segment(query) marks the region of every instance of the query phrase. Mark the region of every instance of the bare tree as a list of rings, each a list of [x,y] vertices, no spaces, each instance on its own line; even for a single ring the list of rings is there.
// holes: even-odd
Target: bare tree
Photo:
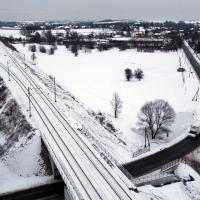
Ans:
[[[118,93],[115,92],[113,95],[113,97],[111,101],[111,105],[114,113],[114,117],[117,118],[118,118],[119,114],[121,113],[122,105],[122,101],[119,96]]]
[[[151,134],[152,139],[155,139],[156,135],[163,133],[169,134],[170,130],[169,128],[174,121],[175,117],[175,113],[172,107],[165,101],[161,99],[159,99],[157,100],[148,102],[143,105],[138,116],[139,120],[138,124],[140,128],[144,130],[146,127],[147,132],[150,134]]]

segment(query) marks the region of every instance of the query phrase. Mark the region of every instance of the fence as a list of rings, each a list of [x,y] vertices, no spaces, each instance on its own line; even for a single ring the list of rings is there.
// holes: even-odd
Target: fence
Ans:
[[[133,158],[138,156],[149,151],[150,151],[150,147],[148,144],[148,146],[138,149],[137,151],[133,153]]]
[[[159,173],[155,174],[150,174],[133,179],[135,180],[133,181],[136,186],[140,186],[144,184],[150,183],[155,181],[155,182],[159,180],[161,180],[160,183],[163,183],[164,178],[165,179],[170,182],[170,181],[172,182],[175,178],[173,174],[162,173]]]
[[[161,184],[162,180],[164,183],[165,181],[172,182],[178,178],[173,175],[174,174],[167,173],[168,170],[172,169],[177,166],[181,163],[186,163],[186,159],[184,158],[180,158],[182,159],[177,159],[162,166],[161,166],[160,170],[162,171],[158,171],[155,175],[155,172],[153,175],[153,173],[136,178],[133,181],[136,186],[138,186],[142,185],[146,183],[155,182],[153,183],[160,182]]]
[[[164,172],[170,169],[171,168],[172,168],[180,164],[181,163],[185,163],[185,159],[181,158],[182,159],[177,159],[166,164],[162,166],[161,167],[161,172]]]

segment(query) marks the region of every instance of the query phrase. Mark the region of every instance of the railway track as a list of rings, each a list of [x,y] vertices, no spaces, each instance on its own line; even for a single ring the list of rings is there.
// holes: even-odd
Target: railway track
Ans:
[[[37,94],[52,113],[56,119],[60,124],[59,129],[62,130],[62,137],[59,132],[56,130],[54,126],[49,119],[49,118],[42,108],[34,98],[36,97],[32,96],[31,104],[36,104],[40,111],[43,115],[43,122],[47,120],[49,125],[50,125],[56,134],[56,137],[49,128],[46,123],[46,127],[51,136],[56,142],[58,138],[61,143],[57,143],[58,147],[66,148],[70,154],[74,161],[82,172],[85,177],[88,181],[93,187],[94,191],[96,194],[96,199],[106,199],[106,196],[102,195],[103,191],[99,190],[99,191],[96,190],[97,184],[96,182],[90,182],[90,178],[88,176],[81,168],[80,164],[78,164],[83,162],[77,162],[72,152],[74,149],[67,147],[66,142],[63,138],[70,140],[73,144],[77,145],[78,150],[77,153],[87,159],[87,164],[96,170],[95,175],[96,176],[102,179],[102,183],[107,183],[108,185],[106,189],[112,196],[114,193],[115,197],[112,199],[134,199],[126,186],[121,184],[119,178],[112,175],[111,169],[107,169],[110,167],[105,165],[101,159],[96,155],[87,142],[66,120],[64,115],[58,109],[54,103],[52,103],[51,99],[45,95],[45,93],[41,87],[35,81],[31,76],[24,68],[24,67],[20,65],[14,56],[12,56],[8,50],[3,47],[12,62],[13,62],[20,72],[32,87],[36,88],[40,88],[38,94]],[[19,82],[19,78],[11,72],[12,76]],[[49,146],[47,139],[48,138],[44,138],[44,142],[46,142],[46,145]],[[85,188],[88,198],[91,199],[89,194],[87,193]],[[28,88],[23,84],[24,90]],[[80,176],[75,173],[75,170],[74,173],[76,176]],[[62,149],[58,149],[63,153]],[[69,158],[64,157],[68,160]],[[73,166],[70,167],[73,169]],[[84,188],[84,185],[81,186]],[[101,191],[101,194],[98,192]],[[4,68],[5,71],[5,65]]]

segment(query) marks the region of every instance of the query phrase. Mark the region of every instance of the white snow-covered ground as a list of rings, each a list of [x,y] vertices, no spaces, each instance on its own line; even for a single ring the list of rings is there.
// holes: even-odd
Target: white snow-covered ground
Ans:
[[[0,27],[0,36],[7,37],[21,38],[19,37],[24,38],[24,37],[25,36],[21,35],[20,30],[5,29],[1,29]]]
[[[154,187],[149,185],[140,187],[139,190],[146,196],[151,196],[155,198],[157,195],[157,197],[161,197],[166,200],[174,200],[178,199],[183,200],[199,200],[200,198],[200,190],[199,192],[200,179],[199,174],[190,167],[188,165],[182,164],[176,169],[175,174],[177,175],[181,178],[186,178],[186,180],[189,176],[190,174],[194,179],[194,181],[190,181],[185,184],[187,185],[185,185],[181,182],[174,183],[160,187]]]
[[[113,139],[114,137],[107,135],[106,131],[100,128],[99,124],[94,122],[86,113],[82,106],[71,99],[61,96],[65,94],[58,94],[67,107],[65,108],[59,104],[58,106],[65,112],[68,119],[74,125],[79,121],[84,122],[97,134],[104,137],[97,137],[103,144],[107,144],[108,147],[124,161],[130,160],[131,156],[130,152],[134,150],[143,143],[143,136],[136,131],[137,114],[140,108],[146,100],[151,100],[157,98],[164,98],[173,106],[178,116],[171,135],[179,136],[187,129],[190,123],[196,115],[194,111],[199,102],[192,102],[191,100],[195,93],[198,87],[198,82],[194,74],[189,77],[189,70],[190,66],[184,74],[176,72],[179,58],[176,52],[164,53],[159,52],[153,53],[139,53],[133,50],[121,52],[115,49],[101,53],[94,51],[91,54],[87,53],[80,53],[78,57],[74,57],[65,47],[60,46],[53,56],[45,54],[36,53],[37,59],[37,65],[32,67],[39,71],[42,70],[48,74],[54,75],[58,81],[69,91],[70,91],[79,99],[94,110],[100,110],[111,114],[110,105],[110,100],[113,92],[118,91],[124,103],[123,111],[119,119],[116,120],[110,117],[123,136],[125,136],[132,146],[128,148],[123,148]],[[24,177],[28,177],[35,173],[36,166],[31,167],[25,163],[21,163],[29,169],[27,170],[18,170],[18,166],[13,168],[15,160],[19,161],[21,156],[16,153],[16,159],[6,159],[0,166],[2,172],[5,172],[19,181],[17,185],[21,187],[21,183],[25,183]],[[134,80],[130,82],[124,81],[124,71],[125,67],[129,67],[133,69],[140,67],[144,70],[145,78],[141,81]],[[168,189],[163,187],[163,192],[153,188],[144,191],[144,199],[151,199],[146,196],[149,192],[154,197],[163,195],[167,200],[175,196],[171,192],[176,190],[175,186]],[[16,90],[11,80],[9,86],[14,93],[14,97],[24,105],[22,108],[25,112],[27,106],[25,99],[21,99],[20,92]],[[28,60],[32,54],[28,51],[28,46],[24,47],[18,44],[16,46],[20,51],[25,53]],[[37,181],[33,175],[29,184],[31,185],[37,182],[46,181],[46,177],[40,176]],[[165,140],[157,140],[153,147],[158,147],[161,143],[165,143]],[[2,50],[0,53],[1,60],[6,64],[6,59]],[[185,68],[187,63],[181,52],[178,53],[182,58],[182,62]],[[193,185],[191,181],[191,190],[199,184],[198,182]],[[29,150],[28,146],[24,151],[28,154]],[[173,141],[174,137],[170,137],[169,141]],[[198,193],[198,190],[194,189],[194,194]],[[5,179],[1,182],[6,183],[6,178],[2,175]],[[8,183],[14,179],[7,179]],[[24,172],[21,180],[21,172]],[[35,154],[37,160],[37,150]],[[185,168],[185,172],[190,171]],[[4,79],[7,74],[4,73]],[[16,166],[20,164],[16,162]],[[11,188],[15,186],[11,184]]]
[[[58,46],[58,50],[55,51],[55,55],[48,55],[37,52],[36,67],[47,73],[55,76],[57,81],[84,103],[95,111],[102,111],[109,115],[115,126],[122,134],[125,137],[135,145],[132,149],[133,150],[144,144],[144,139],[143,135],[137,131],[137,116],[141,107],[145,102],[156,99],[164,99],[168,101],[176,111],[176,120],[172,127],[172,132],[168,139],[156,140],[152,142],[152,147],[156,147],[161,144],[171,141],[180,135],[185,133],[194,118],[196,118],[198,102],[192,100],[198,88],[199,83],[194,73],[189,75],[190,66],[182,51],[176,52],[166,52],[145,53],[132,50],[120,51],[117,49],[101,52],[95,50],[90,53],[85,53],[80,51],[78,56],[76,57],[63,46]],[[113,119],[110,101],[114,92],[118,92],[123,102],[123,106],[122,113],[118,119]],[[141,81],[133,80],[129,82],[125,81],[124,70],[127,66],[132,69],[141,68],[144,72],[144,79]],[[21,44],[17,44],[16,47],[19,51],[26,54],[27,59],[30,59],[31,54],[28,50],[28,44],[25,48]],[[187,69],[183,74],[176,71],[179,66],[179,55],[181,58],[183,67]]]
[[[29,188],[38,185],[47,183],[53,181],[53,177],[45,175],[45,171],[42,167],[43,162],[41,159],[41,140],[38,134],[34,135],[32,139],[28,141],[28,143],[22,140],[27,140],[27,138],[21,138],[19,142],[17,142],[15,146],[10,149],[8,153],[1,159],[0,160],[0,194],[22,189]]]

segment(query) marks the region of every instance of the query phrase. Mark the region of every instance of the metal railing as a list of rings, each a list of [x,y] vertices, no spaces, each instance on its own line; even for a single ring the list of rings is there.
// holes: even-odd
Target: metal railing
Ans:
[[[185,163],[185,159],[181,158],[179,159],[177,159],[166,164],[162,166],[161,167],[161,172],[164,172],[170,169],[171,168],[172,168],[180,164],[181,163]]]
[[[145,146],[147,147],[143,146],[145,147],[140,148],[135,152],[134,152],[132,156],[133,158],[145,153],[149,151],[150,151],[150,146]]]
[[[163,173],[160,173],[156,174],[150,174],[136,178],[133,180],[133,181],[136,186],[140,184],[150,182],[156,180],[158,180],[164,178],[172,177],[172,174]]]
[[[143,183],[150,182],[156,180],[162,179],[163,178],[167,178],[173,175],[169,173],[167,173],[167,169],[168,170],[174,167],[179,165],[181,163],[186,163],[186,159],[184,158],[180,158],[182,159],[177,159],[166,164],[162,166],[161,167],[159,172],[155,174],[152,173],[147,175],[142,176],[134,179],[133,181],[136,186]]]

